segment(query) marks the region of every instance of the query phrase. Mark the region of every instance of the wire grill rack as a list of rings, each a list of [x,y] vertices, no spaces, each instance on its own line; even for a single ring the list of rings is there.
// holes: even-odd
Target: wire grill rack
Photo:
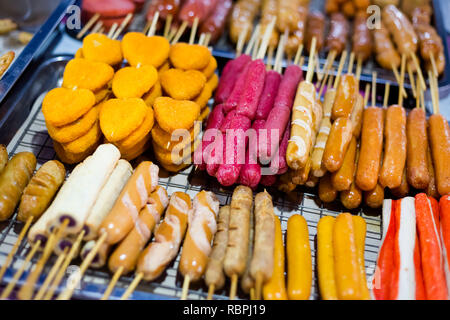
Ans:
[[[315,238],[317,231],[317,224],[321,217],[329,215],[333,217],[346,210],[338,204],[324,205],[312,191],[306,189],[297,191],[287,196],[275,190],[269,190],[274,200],[275,213],[280,217],[283,233],[286,233],[287,221],[292,214],[299,214],[304,216],[308,223],[310,244],[312,253],[314,278],[311,299],[319,299],[317,280],[315,269]],[[10,157],[19,152],[28,151],[32,152],[36,155],[38,162],[38,167],[47,161],[56,158],[51,139],[47,132],[43,115],[41,111],[41,104],[44,93],[35,102],[31,112],[19,131],[8,146]],[[214,192],[222,205],[231,203],[232,189],[223,189],[214,179],[207,177],[206,173],[198,172],[191,166],[178,174],[169,176],[162,173],[159,184],[167,189],[169,195],[177,191],[183,191],[194,197],[196,193],[204,189]],[[177,272],[180,254],[160,278],[153,283],[142,282],[130,298],[135,299],[176,299],[181,297],[182,279],[181,275]],[[365,263],[369,281],[373,274],[381,237],[381,229],[380,210],[370,210],[365,208],[351,213],[363,216],[367,223],[367,232],[365,252]],[[112,276],[106,269],[95,270],[89,269],[81,281],[80,286],[74,293],[74,298],[87,299],[97,299],[101,297],[107,286]],[[22,227],[22,223],[17,221],[15,214],[12,219],[0,224],[0,265],[2,265],[15,242]],[[15,272],[22,264],[31,246],[24,239],[21,244],[12,262],[3,279],[3,284],[9,283]],[[119,299],[133,279],[133,276],[125,276],[120,279],[111,295],[111,299]],[[188,299],[205,299],[207,295],[207,289],[203,283],[192,284],[189,292]],[[36,286],[41,285],[56,259],[54,255],[47,264]],[[26,277],[38,259],[38,254],[27,267],[16,287],[17,288],[25,281]],[[228,299],[228,282],[223,290],[216,292],[215,299]],[[56,292],[63,289],[70,273],[69,271]],[[75,259],[68,271],[73,270],[80,261]],[[238,291],[238,297],[244,299],[249,297]]]

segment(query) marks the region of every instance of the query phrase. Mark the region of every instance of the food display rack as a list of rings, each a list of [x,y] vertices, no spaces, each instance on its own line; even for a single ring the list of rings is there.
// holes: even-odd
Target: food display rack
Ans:
[[[70,37],[64,25],[61,21],[64,17],[67,7],[73,4],[76,0],[63,0],[13,65],[0,83],[0,143],[6,144],[10,157],[19,152],[30,151],[36,155],[38,166],[56,157],[51,140],[47,132],[44,118],[41,109],[42,100],[46,92],[61,84],[64,67],[81,44]],[[321,217],[329,215],[334,216],[347,211],[338,203],[324,204],[319,200],[316,189],[298,189],[287,196],[273,189],[269,189],[274,201],[275,212],[280,218],[283,232],[285,234],[289,217],[294,214],[300,214],[307,220],[313,261],[313,284],[310,299],[319,299],[315,259],[317,224]],[[232,189],[219,186],[217,182],[203,172],[198,172],[192,166],[175,175],[162,174],[159,184],[167,189],[168,194],[178,191],[186,192],[192,197],[201,190],[207,190],[215,192],[222,206],[231,203]],[[130,298],[138,300],[151,299],[177,299],[181,298],[182,278],[178,271],[179,254],[177,259],[170,265],[160,278],[153,282],[142,281]],[[367,223],[367,234],[365,250],[365,264],[368,282],[372,277],[375,268],[378,250],[381,240],[381,209],[375,210],[364,207],[351,213],[363,216]],[[101,298],[112,276],[106,268],[98,270],[88,269],[74,295],[74,299],[97,299]],[[17,239],[23,224],[17,221],[16,214],[8,221],[0,223],[0,265],[2,265]],[[21,265],[31,247],[24,238],[0,285],[0,290],[9,283],[16,271]],[[235,57],[233,51],[224,51],[221,45],[227,35],[225,34],[213,51],[222,68],[227,59]],[[133,279],[133,275],[121,277],[111,295],[111,299],[119,299]],[[191,284],[188,299],[206,299],[207,289],[203,282]],[[56,293],[63,289],[70,274],[81,263],[78,259],[73,261]],[[39,256],[38,254],[26,268],[24,273],[17,283],[16,288],[20,288]],[[46,265],[37,284],[37,288],[41,285],[56,259],[52,257]],[[216,292],[213,299],[228,299],[230,285],[228,280],[224,289]],[[444,30],[441,13],[437,10],[435,14],[438,31],[441,35]],[[449,62],[440,85],[450,84]],[[53,53],[63,43],[69,43],[65,50],[66,55]],[[391,79],[384,78],[382,73],[376,80],[380,86]],[[246,295],[238,290],[238,298],[247,299]],[[363,75],[362,81],[371,81],[371,76]],[[148,150],[145,156],[151,157],[152,151]],[[445,51],[448,57],[448,49],[445,43]]]

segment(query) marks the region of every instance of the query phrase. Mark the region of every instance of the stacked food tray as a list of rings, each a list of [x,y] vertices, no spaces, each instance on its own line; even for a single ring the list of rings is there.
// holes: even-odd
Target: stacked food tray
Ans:
[[[46,92],[60,84],[65,65],[73,56],[51,54],[51,50],[69,36],[60,21],[63,16],[64,8],[59,6],[45,26],[46,30],[42,39],[35,39],[28,51],[28,56],[14,65],[13,70],[5,80],[7,88],[0,92],[1,111],[0,134],[8,143],[8,152],[11,157],[19,152],[28,151],[36,155],[38,167],[47,161],[56,158],[51,139],[48,135],[41,107],[42,99]],[[294,214],[300,214],[307,220],[313,260],[315,258],[317,223],[324,216],[336,216],[340,213],[346,211],[340,204],[323,204],[312,190],[298,190],[289,197],[271,189],[276,214],[280,217],[283,232],[285,234],[289,217]],[[209,190],[216,194],[222,206],[231,203],[232,189],[223,188],[205,174],[197,172],[193,166],[179,173],[160,178],[159,184],[167,189],[168,194],[178,191],[186,192],[191,196],[202,190]],[[177,299],[181,298],[182,279],[178,272],[179,256],[157,281],[149,283],[143,282],[138,286],[130,299]],[[381,222],[380,211],[364,208],[351,213],[361,215],[367,221],[367,235],[365,251],[365,264],[369,280],[373,275],[381,239]],[[107,269],[95,270],[89,269],[83,278],[79,288],[75,292],[74,297],[84,299],[98,299],[102,296],[112,276]],[[12,219],[0,224],[0,265],[2,265],[17,239],[23,224],[17,221],[15,214]],[[23,239],[11,264],[2,280],[3,287],[9,282],[28,254],[31,246]],[[234,57],[234,51],[226,40],[226,33],[214,48],[213,53],[217,58],[223,58],[220,64],[222,68],[225,61]],[[208,289],[201,283],[191,285],[188,299],[206,299]],[[121,277],[114,290],[111,298],[120,298],[133,279],[132,276]],[[56,259],[52,257],[47,264],[37,285],[41,285]],[[37,259],[33,258],[18,283],[17,288],[22,285]],[[379,69],[377,83],[381,84],[394,79]],[[311,299],[319,298],[316,271],[315,271]],[[228,283],[225,290],[219,291],[214,295],[214,299],[228,299]],[[435,14],[438,31],[443,31],[441,14],[436,9]],[[81,261],[75,260],[66,275],[65,280],[70,276],[70,270],[74,271]],[[440,84],[450,83],[450,74],[447,70]],[[363,81],[370,81],[370,72],[366,72]],[[64,288],[66,284],[63,280],[57,292]],[[64,1],[64,5],[69,6],[74,1]],[[241,291],[238,298],[247,298]],[[74,48],[66,52],[76,54]]]

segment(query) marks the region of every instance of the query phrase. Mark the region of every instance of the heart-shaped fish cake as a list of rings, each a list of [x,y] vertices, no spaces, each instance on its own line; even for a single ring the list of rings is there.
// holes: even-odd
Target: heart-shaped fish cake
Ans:
[[[198,117],[200,113],[200,107],[195,102],[184,100],[180,101],[167,97],[161,97],[156,99],[154,106],[155,117],[160,127],[166,132],[171,133],[178,129],[184,129],[189,130],[193,126],[194,122]]]
[[[211,53],[207,47],[199,45],[193,44],[181,43],[177,43],[171,47],[170,52],[170,60],[173,66],[179,69],[188,70],[201,70],[206,68],[210,62],[211,57]]]
[[[121,42],[117,40],[113,40],[109,38],[105,35],[97,33],[92,33],[83,38],[82,55],[83,57],[88,60],[106,63],[107,64],[113,66],[120,64],[123,60],[122,48],[121,47]]]
[[[191,70],[185,71],[178,69],[170,69],[161,74],[161,84],[164,90],[168,95],[174,99],[179,100],[191,100],[198,96],[202,91],[205,85],[207,80],[205,76],[202,72],[195,70]]]
[[[107,140],[111,142],[116,142],[126,138],[128,136],[142,124],[147,114],[148,108],[144,101],[138,98],[130,98],[126,99],[112,99],[102,103],[100,111],[100,126],[103,133]]]
[[[54,126],[59,127],[72,123],[88,112],[95,104],[95,95],[90,90],[84,89],[79,89],[73,90],[65,88],[55,88],[47,93],[42,104],[42,110],[46,121]]]
[[[134,67],[127,67],[123,68],[116,72],[112,84],[112,88],[114,95],[118,98],[140,98],[146,93],[154,86],[158,79],[158,73],[155,67],[146,65],[138,68]]]
[[[159,36],[148,37],[141,33],[133,32],[129,32],[122,38],[122,49],[125,58],[131,66],[150,65],[158,68],[165,63],[169,56],[170,44],[166,38]]]
[[[87,89],[95,92],[105,87],[114,76],[114,69],[109,65],[105,63],[76,58],[69,61],[66,66],[63,77],[63,87],[70,89],[75,88],[73,87]]]

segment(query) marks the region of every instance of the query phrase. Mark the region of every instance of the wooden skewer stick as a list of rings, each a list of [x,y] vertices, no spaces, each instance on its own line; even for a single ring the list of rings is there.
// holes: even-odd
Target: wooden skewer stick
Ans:
[[[231,278],[230,296],[229,297],[230,300],[234,300],[235,299],[237,290],[238,276],[237,274],[233,274]]]
[[[281,74],[282,67],[282,63],[284,51],[285,43],[285,35],[282,35],[282,36],[278,44],[277,52],[276,54],[274,70],[279,73]]]
[[[317,40],[316,37],[313,37],[308,64],[308,68],[305,80],[310,83],[312,82],[313,74],[314,74],[315,54]]]
[[[38,292],[34,298],[34,300],[40,300],[42,299],[52,280],[53,280],[62,264],[67,255],[68,247],[66,247],[63,252],[63,253],[58,256],[57,260],[51,269],[49,273],[44,282],[40,288]]]
[[[236,57],[238,57],[242,54],[245,43],[246,38],[247,40],[247,35],[249,30],[249,26],[247,25],[244,30],[239,36],[237,43],[236,50]]]
[[[276,17],[274,17],[271,22],[266,28],[262,39],[261,45],[260,47],[256,58],[259,59],[263,59],[266,54],[271,35],[275,26],[276,21]]]
[[[385,93],[383,103],[383,107],[386,108],[387,108],[388,104],[389,97],[390,91],[390,82],[387,82],[385,86]]]
[[[26,267],[34,256],[42,243],[39,239],[38,241],[36,241],[31,250],[27,255],[24,261],[21,266],[14,275],[12,279],[7,286],[0,297],[0,299],[6,299],[10,294],[14,288],[17,282],[22,275]]]
[[[194,44],[195,38],[196,35],[199,22],[199,18],[197,17],[195,17],[191,31],[190,35],[189,44]]]
[[[413,94],[413,97],[416,98],[417,96],[416,86],[415,84],[414,75],[412,69],[411,64],[408,63],[407,65],[407,69],[410,82]]]
[[[131,20],[133,18],[133,14],[131,13],[129,13],[122,22],[120,26],[117,30],[113,37],[114,40],[117,39],[122,32]]]
[[[260,25],[258,24],[255,29],[252,35],[250,40],[247,45],[245,52],[246,55],[250,55],[260,33]]]
[[[123,266],[120,266],[118,270],[115,273],[103,295],[101,299],[102,300],[108,300],[115,286],[123,272],[124,268]]]
[[[261,39],[259,37],[256,41],[254,47],[253,45],[252,56],[252,60],[255,60],[257,56],[259,47],[261,43]]]
[[[86,24],[80,31],[76,36],[77,39],[79,39],[83,37],[86,33],[94,24],[100,17],[100,14],[97,13],[89,19],[89,20]]]
[[[433,72],[436,77],[440,76],[439,75],[437,67],[435,58],[433,54],[431,56],[431,63]]]
[[[205,41],[206,35],[205,33],[202,33],[200,36],[198,44],[201,45],[203,45]]]
[[[376,104],[376,86],[377,72],[374,71],[372,74],[372,106],[375,106]]]
[[[427,87],[424,79],[422,71],[419,64],[418,59],[415,53],[413,52],[410,53],[410,54],[412,58],[414,64],[417,70],[421,84],[424,90],[426,90]]]
[[[177,43],[185,31],[188,25],[186,21],[184,21],[181,26],[178,30],[176,34],[171,43],[172,45]]]
[[[302,67],[303,66],[305,61],[305,57],[303,55],[300,59],[299,66]]]
[[[335,90],[338,88],[340,81],[340,79],[343,69],[347,56],[347,51],[344,51],[341,57],[339,65],[337,74],[335,79],[334,86],[333,86]]]
[[[211,40],[211,33],[206,33],[206,35],[205,40],[203,45],[207,47],[208,47]]]
[[[270,46],[268,50],[268,55],[267,59],[266,68],[268,71],[271,70],[272,70],[273,63],[273,59],[274,51],[275,50],[273,46]]]
[[[102,21],[98,21],[92,30],[91,33],[99,33],[100,29],[101,29],[103,24]]]
[[[215,285],[213,284],[211,284],[208,289],[208,293],[207,300],[211,300],[213,299],[213,295],[215,290]]]
[[[190,279],[189,275],[186,275],[184,278],[183,286],[182,289],[181,300],[187,300],[188,290],[189,292]]]
[[[112,37],[114,34],[118,26],[117,22],[116,24],[115,22],[110,29],[107,35],[108,38],[112,38]]]
[[[406,61],[406,56],[402,54],[401,70],[399,87],[402,89],[400,90],[404,90],[405,69]],[[399,94],[399,98],[398,103],[401,107],[403,103],[403,95],[401,94]]]
[[[396,67],[395,67],[393,63],[392,63],[391,67],[394,75],[396,79],[397,83],[400,83],[400,76],[399,72]],[[400,92],[404,92],[403,93],[404,98],[408,97],[407,96],[406,90],[403,88],[399,88]]]
[[[422,90],[420,86],[420,81],[416,81],[416,88],[417,92],[416,97],[416,108],[421,108],[421,100]]]
[[[347,71],[348,74],[352,74],[353,73],[353,69],[355,57],[355,53],[354,55],[353,51],[350,55],[349,63]]]
[[[302,57],[302,53],[304,48],[304,45],[302,44],[300,44],[298,48],[295,56],[294,63],[295,64],[300,66],[301,67],[301,65],[299,65],[299,61],[300,63],[300,58]]]
[[[26,222],[19,235],[12,249],[8,255],[5,262],[0,271],[0,283],[6,271],[18,249],[27,232],[30,227],[33,220],[33,216],[30,216]]]
[[[323,75],[323,70],[321,70],[320,65],[320,61],[318,53],[316,53],[315,58],[315,64],[317,79],[319,83],[323,80],[324,74]]]
[[[122,296],[120,300],[127,300],[139,284],[142,279],[144,275],[143,273],[139,273],[128,287],[124,294]]]
[[[333,50],[329,52],[326,63],[324,71],[325,74],[328,74],[333,65],[337,55],[337,52],[334,50]]]
[[[172,23],[173,19],[173,15],[171,14],[169,14],[166,19],[164,31],[163,36],[166,38],[168,38]]]
[[[75,241],[70,250],[64,261],[62,266],[59,270],[52,283],[49,289],[45,295],[43,299],[45,300],[49,300],[53,295],[55,291],[59,285],[64,276],[66,270],[69,265],[77,252],[80,245],[85,234],[85,230],[82,230]]]
[[[319,97],[321,97],[324,89],[325,87],[325,82],[327,79],[328,76],[327,90],[331,88],[332,88],[334,79],[333,77],[334,69],[331,69],[329,73],[328,72],[323,82],[319,91]]]
[[[367,82],[365,89],[364,104],[365,108],[368,104],[369,97],[370,95],[371,85],[368,83]]]
[[[167,39],[169,42],[170,44],[171,42],[175,36],[177,32],[178,29],[176,28],[171,28],[171,29],[167,38]]]
[[[147,33],[150,28],[152,21],[153,20],[147,20],[143,30],[142,29],[142,33],[146,35]]]
[[[439,90],[438,86],[437,79],[433,74],[431,70],[428,71],[430,85],[430,89],[432,100],[433,109],[433,113],[436,115],[440,114],[439,99]]]
[[[37,263],[34,269],[28,276],[25,283],[21,288],[18,293],[19,299],[26,300],[30,300],[33,295],[33,290],[36,283],[41,274],[43,269],[49,258],[50,258],[57,243],[62,237],[66,228],[70,222],[66,218],[56,232],[51,234],[47,242],[43,253],[41,257]]]
[[[159,19],[159,12],[156,12],[152,20],[152,21],[151,25],[147,34],[148,37],[154,36],[156,32],[157,23]]]
[[[356,76],[357,81],[358,85],[358,89],[359,88],[359,84],[362,71],[362,61],[361,57],[358,57],[357,61]]]
[[[106,233],[103,233],[96,243],[92,250],[89,253],[86,258],[82,263],[78,272],[80,280],[83,276],[85,272],[90,265],[92,261],[95,257],[102,244],[103,244],[106,239],[107,235]],[[69,300],[72,296],[77,284],[75,283],[69,283],[65,289],[57,298],[57,300]]]
[[[105,32],[105,28],[103,25],[98,32],[99,34],[103,34]]]

